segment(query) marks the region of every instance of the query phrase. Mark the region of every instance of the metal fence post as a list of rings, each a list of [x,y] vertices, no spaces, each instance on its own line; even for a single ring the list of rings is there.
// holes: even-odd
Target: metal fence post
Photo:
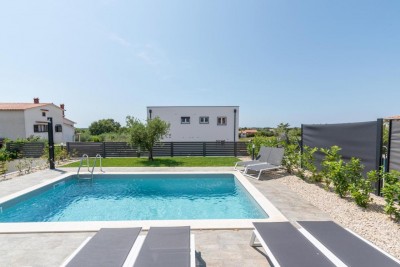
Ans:
[[[102,144],[102,148],[103,158],[106,158],[106,146],[104,141]]]
[[[203,142],[203,157],[206,157],[206,153],[207,155],[206,150],[206,144],[207,143]]]
[[[174,157],[174,142],[169,143],[171,144],[170,149],[170,153],[171,157]]]
[[[378,174],[382,163],[382,158],[383,132],[383,119],[377,119],[377,131],[376,150],[376,169],[378,172]],[[380,176],[379,179],[377,183],[376,184],[376,195],[380,195],[382,183],[382,179]]]
[[[386,167],[385,172],[389,172],[390,170],[390,156],[392,137],[392,120],[389,120],[389,126],[388,141],[387,152],[387,156],[386,160],[387,164]]]

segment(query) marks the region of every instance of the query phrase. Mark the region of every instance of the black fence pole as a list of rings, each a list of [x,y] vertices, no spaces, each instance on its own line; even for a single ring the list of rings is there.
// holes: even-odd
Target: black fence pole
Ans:
[[[303,168],[302,158],[303,152],[304,137],[303,136],[303,126],[305,125],[301,124],[301,133],[300,148],[300,168]]]
[[[383,141],[382,143],[383,135],[383,119],[377,119],[377,131],[376,150],[376,169],[379,173],[379,170],[382,164],[382,149]],[[382,180],[380,176],[379,179],[377,183],[376,184],[376,195],[380,195],[381,188],[382,184]]]
[[[106,158],[106,146],[105,142],[102,142],[102,155],[103,153],[102,157],[105,158]]]
[[[48,120],[48,136],[49,154],[49,159],[50,169],[55,169],[54,158],[54,146],[53,129],[53,121],[51,117],[48,117],[47,122]]]
[[[66,147],[68,155],[70,155],[70,142],[67,142],[66,145]]]
[[[174,142],[169,143],[171,144],[170,149],[170,153],[171,157],[174,157]]]
[[[389,172],[390,170],[390,158],[392,135],[392,120],[389,120],[389,126],[388,141],[387,154],[386,163],[386,167],[385,172]]]
[[[206,150],[206,144],[207,143],[203,142],[203,157],[206,157],[206,153],[207,155]]]

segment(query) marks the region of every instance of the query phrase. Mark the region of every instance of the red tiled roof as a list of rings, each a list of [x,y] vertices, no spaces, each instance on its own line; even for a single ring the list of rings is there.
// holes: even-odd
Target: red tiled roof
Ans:
[[[259,131],[255,130],[250,130],[252,129],[248,130],[242,130],[241,133],[247,133],[245,134],[250,133],[256,133]]]
[[[387,117],[384,119],[391,119],[400,120],[400,115],[395,115],[393,116]]]
[[[0,110],[24,110],[33,108],[38,107],[45,106],[50,104],[52,103],[41,103],[37,104],[33,103],[0,103]]]

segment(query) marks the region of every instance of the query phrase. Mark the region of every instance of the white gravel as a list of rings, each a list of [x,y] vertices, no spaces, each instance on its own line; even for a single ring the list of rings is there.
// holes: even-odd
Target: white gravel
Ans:
[[[384,214],[383,208],[385,204],[384,198],[372,195],[373,201],[367,209],[358,207],[350,197],[341,199],[338,195],[333,192],[327,191],[317,184],[308,183],[295,176],[287,176],[274,181],[284,184],[289,188],[295,192],[301,197],[328,214],[335,221],[344,227],[348,228],[376,245],[400,260],[400,223],[391,220],[388,215]]]

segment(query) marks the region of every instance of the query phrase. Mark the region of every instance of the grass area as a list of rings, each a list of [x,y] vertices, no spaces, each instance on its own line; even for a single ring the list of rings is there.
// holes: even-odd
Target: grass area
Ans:
[[[239,161],[239,159],[234,157],[159,157],[154,159],[154,161],[150,161],[146,158],[106,158],[102,159],[102,166],[105,167],[213,167],[234,166],[235,162]],[[72,163],[62,166],[63,167],[79,167],[80,161]],[[90,160],[90,165],[93,166],[93,159]],[[97,166],[99,166],[99,159],[96,163]]]

